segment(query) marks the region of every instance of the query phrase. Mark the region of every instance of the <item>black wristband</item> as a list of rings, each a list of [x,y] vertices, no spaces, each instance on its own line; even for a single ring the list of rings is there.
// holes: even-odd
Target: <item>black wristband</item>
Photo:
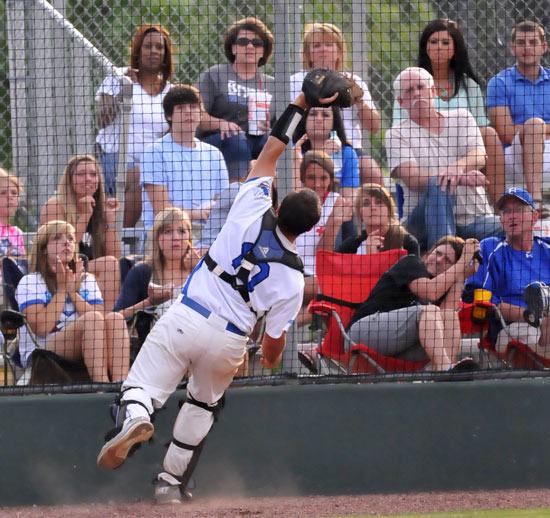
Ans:
[[[294,104],[290,104],[276,122],[271,132],[271,136],[275,137],[286,145],[290,140],[298,124],[304,116],[305,112],[303,109]]]

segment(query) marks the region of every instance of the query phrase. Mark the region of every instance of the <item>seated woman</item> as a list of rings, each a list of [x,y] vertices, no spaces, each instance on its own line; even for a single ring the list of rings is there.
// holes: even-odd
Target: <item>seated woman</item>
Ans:
[[[488,181],[487,190],[495,204],[505,190],[504,170],[505,164],[504,152],[496,130],[491,127],[485,111],[484,96],[481,89],[479,80],[470,61],[464,36],[457,23],[451,20],[436,19],[429,22],[420,36],[417,66],[425,69],[433,76],[436,89],[435,106],[438,111],[442,111],[463,108],[469,110],[476,120],[479,127],[487,154],[487,160],[484,171]],[[402,109],[396,99],[394,104],[393,119],[394,124],[409,118],[406,110]]]
[[[326,108],[320,107],[309,108],[297,126],[293,136],[294,145],[293,152],[295,178],[299,177],[300,166],[302,162],[304,153],[311,150],[326,152],[333,162],[334,174],[339,183],[339,194],[351,200],[353,196],[354,189],[360,186],[359,161],[356,152],[348,142],[342,119],[340,107],[335,106]]]
[[[346,45],[343,34],[340,28],[333,24],[316,22],[306,25],[301,52],[302,64],[304,69],[291,76],[290,81],[291,100],[295,98],[301,90],[303,81],[308,71],[319,68],[327,68],[343,72],[347,62]],[[373,183],[384,184],[382,173],[376,161],[363,152],[363,131],[373,135],[379,131],[381,117],[372,100],[367,84],[357,74],[349,73],[363,90],[363,100],[359,103],[343,109],[342,116],[345,129],[354,149],[360,158],[361,183]]]
[[[297,250],[304,264],[305,284],[303,302],[303,310],[299,313],[297,322],[299,326],[306,324],[311,320],[311,316],[305,309],[310,300],[317,294],[317,288],[315,274],[315,258],[317,250],[324,250],[333,251],[336,238],[343,223],[352,217],[352,206],[350,202],[335,192],[336,186],[334,178],[334,170],[333,163],[327,154],[322,151],[308,151],[304,156],[299,169],[299,178],[302,186],[316,192],[322,203],[321,217],[318,223],[310,230],[300,235],[295,241]]]
[[[198,134],[198,138],[218,148],[224,156],[230,179],[240,178],[246,175],[250,161],[257,158],[267,140],[271,124],[274,120],[274,111],[271,107],[271,99],[275,92],[275,80],[272,76],[260,71],[270,58],[273,48],[273,34],[260,19],[249,17],[237,21],[229,27],[224,36],[223,50],[228,63],[213,66],[201,74],[196,85],[200,92],[205,110],[201,118]]]
[[[120,289],[120,279],[118,259],[121,255],[121,243],[115,224],[115,217],[120,205],[116,198],[105,199],[102,173],[98,163],[92,155],[76,155],[70,159],[64,171],[57,190],[58,194],[47,201],[42,210],[41,217],[41,225],[53,220],[67,221],[74,227],[79,252],[89,258],[88,271],[95,276],[103,296],[105,313],[112,310]]]
[[[340,246],[337,251],[341,253],[362,254],[370,254],[387,250],[404,248],[410,254],[419,256],[419,245],[415,237],[408,233],[395,217],[396,211],[395,204],[388,190],[379,184],[368,183],[359,188],[355,196],[355,213],[357,220],[361,222],[364,229],[360,233],[345,240]]]
[[[24,257],[26,254],[22,231],[16,226],[10,224],[10,220],[15,214],[18,208],[20,197],[22,193],[22,187],[17,177],[13,174],[1,168],[0,169],[0,199],[5,200],[0,205],[0,256],[15,256]],[[0,281],[1,279],[1,270],[0,272]]]
[[[127,321],[137,312],[155,307],[155,312],[158,317],[167,309],[179,294],[193,268],[200,258],[196,250],[191,243],[191,225],[188,215],[181,209],[173,207],[159,212],[155,218],[149,241],[152,248],[145,261],[138,263],[132,267],[125,279],[113,311],[120,312]]]
[[[129,339],[126,324],[121,315],[114,313],[105,314],[99,310],[102,306],[101,293],[93,276],[85,272],[76,250],[75,228],[65,221],[52,221],[39,227],[29,258],[29,274],[22,278],[16,290],[16,299],[39,345],[69,360],[83,360],[93,382],[119,381],[126,378],[129,367]],[[20,343],[19,348],[23,365],[27,365],[30,356],[35,346],[25,327],[20,330]]]
[[[357,309],[348,326],[349,335],[355,343],[367,345],[380,354],[411,361],[420,361],[427,358],[431,359],[431,371],[442,371],[453,367],[460,347],[460,325],[457,313],[465,279],[476,272],[478,263],[473,259],[474,253],[480,249],[478,241],[474,239],[463,240],[459,237],[445,236],[420,260],[416,255],[409,255],[402,258],[383,274],[365,302]]]

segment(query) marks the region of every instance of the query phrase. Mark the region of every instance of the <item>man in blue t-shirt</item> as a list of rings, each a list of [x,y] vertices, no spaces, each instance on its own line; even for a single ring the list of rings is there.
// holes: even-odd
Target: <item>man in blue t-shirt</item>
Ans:
[[[541,60],[547,49],[544,28],[534,21],[522,21],[512,31],[510,48],[517,61],[513,67],[504,70],[490,80],[487,89],[487,111],[490,119],[506,149],[506,180],[515,185],[523,184],[532,195],[537,207],[540,208],[543,182],[550,181],[550,114],[550,69],[541,66]]]
[[[192,221],[202,221],[207,220],[212,206],[221,193],[229,184],[227,169],[222,153],[216,148],[197,139],[195,133],[200,121],[202,110],[200,93],[195,87],[187,85],[175,85],[163,100],[164,113],[170,127],[170,132],[145,149],[141,161],[141,183],[143,187],[143,210],[142,217],[145,229],[152,226],[155,215],[170,206],[174,206],[185,209],[189,214]]]
[[[544,349],[550,342],[550,337],[544,324],[538,329],[524,322],[524,312],[527,306],[523,296],[524,290],[529,284],[540,281],[550,284],[550,238],[534,237],[533,229],[539,217],[533,198],[526,190],[516,187],[506,190],[496,205],[501,211],[501,223],[505,233],[505,237],[491,237],[481,241],[481,251],[484,261],[476,273],[466,281],[463,299],[467,302],[471,302],[474,288],[483,288],[492,292],[492,301],[500,310],[504,319],[508,325],[500,332],[496,341],[497,350],[504,350],[511,339],[519,340],[528,345],[539,355],[550,358],[550,349]]]

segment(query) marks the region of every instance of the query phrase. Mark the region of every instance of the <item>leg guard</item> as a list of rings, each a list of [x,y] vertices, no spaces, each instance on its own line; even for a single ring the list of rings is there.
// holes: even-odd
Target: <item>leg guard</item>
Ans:
[[[174,437],[171,442],[164,461],[165,473],[159,474],[159,479],[163,479],[169,482],[174,479],[180,483],[180,490],[184,498],[188,498],[186,491],[202,451],[206,437],[212,425],[216,421],[225,402],[224,396],[212,406],[198,401],[188,394],[186,403],[182,406],[174,427]]]
[[[275,137],[286,145],[290,140],[298,124],[305,114],[304,110],[296,105],[290,103],[275,124],[271,132],[271,136]]]

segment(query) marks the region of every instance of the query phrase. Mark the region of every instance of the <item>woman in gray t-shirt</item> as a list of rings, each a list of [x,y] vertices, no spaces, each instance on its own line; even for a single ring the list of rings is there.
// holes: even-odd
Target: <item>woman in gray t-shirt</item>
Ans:
[[[229,28],[224,37],[224,52],[230,64],[216,65],[201,74],[197,86],[200,91],[206,112],[201,121],[198,134],[198,138],[222,150],[231,180],[246,177],[250,160],[257,158],[266,141],[273,117],[270,108],[270,103],[274,90],[274,78],[258,71],[269,59],[273,48],[273,35],[263,22],[255,18],[249,17],[238,21]]]

